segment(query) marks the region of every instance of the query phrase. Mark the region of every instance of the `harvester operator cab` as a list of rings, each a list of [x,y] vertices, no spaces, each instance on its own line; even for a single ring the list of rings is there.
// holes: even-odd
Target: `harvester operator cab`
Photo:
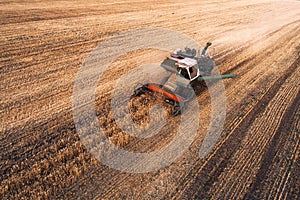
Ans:
[[[199,70],[197,66],[197,60],[191,58],[187,58],[187,57],[183,59],[178,61],[176,64],[178,66],[177,69],[178,74],[187,79],[191,81],[197,78],[200,74],[199,75]]]
[[[215,65],[213,60],[207,53],[208,48],[212,45],[209,41],[200,53],[200,49],[197,56],[197,50],[195,49],[191,49],[187,47],[186,47],[184,51],[180,49],[178,49],[161,63],[161,66],[167,70],[173,73],[175,73],[188,80],[192,81],[194,80],[201,75],[202,76],[210,75],[212,70]]]

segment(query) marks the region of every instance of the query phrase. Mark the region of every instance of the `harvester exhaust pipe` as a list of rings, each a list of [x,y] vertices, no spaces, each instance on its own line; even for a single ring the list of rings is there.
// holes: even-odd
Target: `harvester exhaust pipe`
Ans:
[[[207,43],[202,52],[201,55],[206,55],[206,52],[209,46],[213,45],[212,44],[211,42],[207,42]]]

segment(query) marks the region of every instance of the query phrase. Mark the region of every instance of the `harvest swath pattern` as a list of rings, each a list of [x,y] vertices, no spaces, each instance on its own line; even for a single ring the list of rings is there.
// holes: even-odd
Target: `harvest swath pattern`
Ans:
[[[243,199],[295,199],[299,198],[299,140],[300,26],[300,1],[273,2],[269,1],[236,1],[226,0],[217,2],[192,0],[182,1],[136,1],[124,0],[116,2],[71,1],[21,1],[0,1],[0,142],[0,184],[0,199],[34,198],[38,196],[46,198],[73,198],[79,196],[83,198],[116,199],[130,198],[139,199],[182,199],[201,198],[222,199],[226,198]],[[210,121],[209,115],[211,107],[208,91],[202,88],[197,97],[201,109],[199,113],[201,124],[193,144],[177,161],[170,166],[155,172],[144,174],[129,174],[110,169],[95,159],[82,144],[76,132],[73,120],[72,105],[73,84],[77,73],[88,53],[101,42],[121,31],[143,26],[157,26],[171,29],[187,35],[201,44],[212,41],[215,47],[215,59],[221,74],[232,73],[239,75],[233,80],[224,80],[227,99],[227,116],[221,137],[213,152],[202,160],[198,160],[198,151]],[[110,101],[116,80],[134,68],[151,61],[160,62],[169,52],[148,49],[129,53],[113,62],[99,82],[97,90],[96,107],[97,116],[104,133],[116,145],[129,150],[145,152],[152,151],[169,143],[175,135],[180,121],[179,117],[168,117],[168,123],[157,136],[142,140],[128,136],[117,126],[110,108]],[[154,97],[142,96],[129,101],[130,117],[141,126],[141,130],[149,128],[149,108],[156,103]],[[155,120],[159,121],[163,117],[157,114]],[[116,112],[121,113],[124,108],[120,107]]]

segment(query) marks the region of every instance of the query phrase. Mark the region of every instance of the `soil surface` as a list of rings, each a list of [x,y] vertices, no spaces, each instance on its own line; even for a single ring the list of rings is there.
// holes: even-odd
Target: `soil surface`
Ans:
[[[74,198],[87,199],[93,198],[100,199],[298,199],[300,192],[299,130],[300,122],[300,1],[287,0],[283,1],[260,0],[246,1],[221,0],[217,1],[199,0],[104,1],[32,1],[18,0],[8,1],[0,0],[0,154],[0,199]],[[72,104],[73,91],[76,76],[88,55],[96,46],[123,31],[143,27],[162,27],[186,35],[203,46],[210,40],[213,44],[210,53],[213,57],[221,74],[230,73],[238,74],[235,78],[223,80],[226,93],[226,119],[219,139],[212,152],[199,160],[199,150],[210,124],[210,115],[212,107],[208,90],[203,85],[197,93],[196,99],[201,109],[198,114],[200,121],[196,136],[188,149],[169,166],[152,172],[144,173],[128,173],[109,168],[94,157],[83,144],[75,128]],[[158,103],[159,97],[146,94],[128,101],[129,114],[123,118],[129,117],[140,126],[140,132],[150,129],[151,119],[156,124],[166,118],[166,123],[158,134],[143,139],[127,135],[117,124],[114,117],[123,112],[124,106],[119,106],[114,114],[111,109],[111,99],[113,95],[119,95],[113,92],[119,78],[137,67],[150,63],[160,63],[170,52],[154,49],[146,49],[131,52],[118,58],[107,69],[98,84],[95,103],[97,119],[106,137],[117,146],[129,151],[148,152],[154,151],[168,145],[176,135],[180,122],[180,116],[173,117],[166,113],[153,111],[149,113],[149,109]],[[97,141],[92,134],[86,138],[90,141]],[[172,108],[162,103],[167,111]]]

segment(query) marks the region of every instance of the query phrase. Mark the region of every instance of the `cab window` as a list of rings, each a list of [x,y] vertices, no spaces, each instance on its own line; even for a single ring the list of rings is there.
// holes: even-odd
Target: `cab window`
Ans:
[[[181,73],[180,73],[184,78],[189,79],[190,79],[187,69],[183,69],[185,68],[181,69]]]
[[[197,67],[195,64],[193,67],[189,68],[189,72],[190,72],[191,79],[195,78],[197,75]]]

